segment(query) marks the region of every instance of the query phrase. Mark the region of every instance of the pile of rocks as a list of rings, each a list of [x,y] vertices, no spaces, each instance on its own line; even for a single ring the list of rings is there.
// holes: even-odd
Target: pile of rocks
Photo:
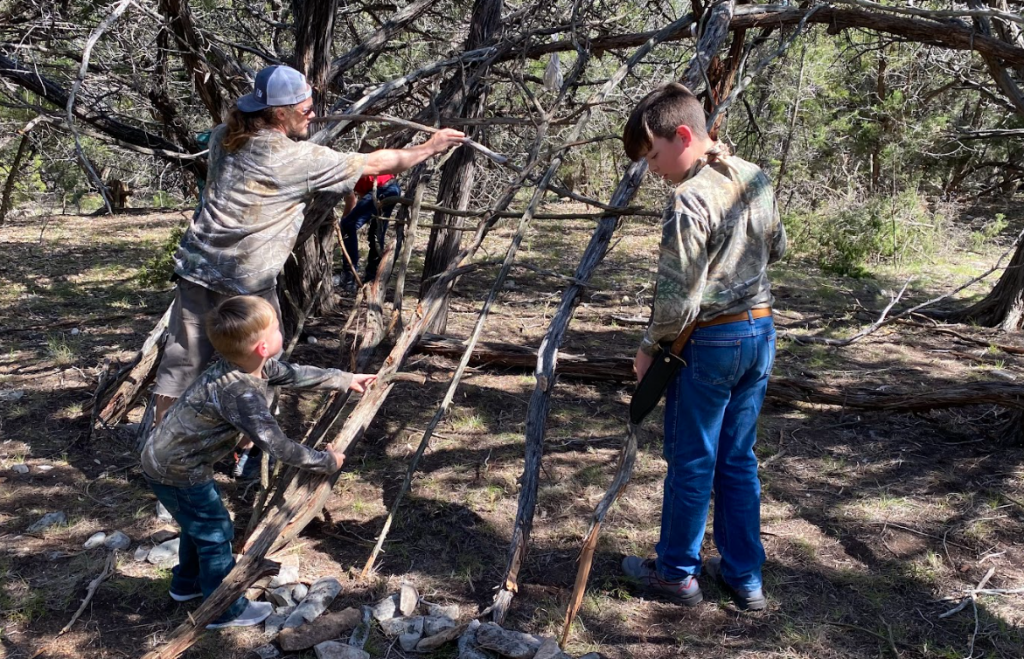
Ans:
[[[253,653],[261,659],[275,659],[284,653],[314,649],[318,659],[369,659],[370,655],[363,649],[373,621],[377,622],[384,635],[393,640],[407,653],[429,653],[449,643],[457,644],[459,659],[572,659],[561,650],[553,637],[541,637],[505,629],[494,623],[480,623],[476,618],[460,624],[460,609],[458,605],[441,605],[422,600],[413,585],[403,584],[399,593],[391,595],[371,606],[352,607],[320,617],[340,591],[340,583],[332,578],[321,579],[312,585],[298,604],[296,594],[297,570],[285,565],[268,587],[268,599],[278,607],[266,623],[266,632],[277,640],[255,649]],[[592,653],[580,659],[599,659],[600,655]],[[348,640],[340,640],[350,633]]]

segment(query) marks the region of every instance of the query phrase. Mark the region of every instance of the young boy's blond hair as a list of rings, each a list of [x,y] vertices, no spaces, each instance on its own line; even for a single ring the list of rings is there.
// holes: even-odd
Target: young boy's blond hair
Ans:
[[[271,304],[262,298],[254,296],[237,296],[225,300],[208,314],[205,321],[207,335],[214,348],[225,358],[230,361],[236,361],[247,358],[262,335],[276,320],[276,313]]]
[[[641,100],[630,114],[623,131],[624,150],[629,158],[634,162],[640,159],[651,149],[653,136],[669,140],[674,138],[678,126],[684,125],[689,127],[697,139],[707,138],[706,115],[700,101],[691,90],[681,84],[675,82],[666,84],[651,92]]]

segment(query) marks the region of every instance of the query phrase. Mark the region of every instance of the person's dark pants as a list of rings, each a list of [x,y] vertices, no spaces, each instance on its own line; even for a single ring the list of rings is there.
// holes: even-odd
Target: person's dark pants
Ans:
[[[353,268],[357,269],[359,258],[357,231],[369,222],[368,237],[369,248],[368,252],[365,279],[369,280],[376,276],[376,272],[384,251],[384,241],[389,220],[396,205],[390,204],[381,207],[379,214],[372,191],[363,196],[348,214],[341,219],[343,245],[351,260]],[[377,189],[377,202],[388,198],[402,195],[398,181],[392,180]],[[404,232],[400,229],[396,231],[397,245],[396,250],[400,248]]]
[[[201,592],[206,599],[211,595],[235,565],[231,544],[234,537],[232,521],[221,499],[220,493],[214,481],[188,487],[177,487],[161,484],[147,479],[152,490],[181,527],[178,564],[172,570],[171,592],[184,595]],[[238,599],[215,623],[233,620],[243,613],[248,603],[244,596]]]

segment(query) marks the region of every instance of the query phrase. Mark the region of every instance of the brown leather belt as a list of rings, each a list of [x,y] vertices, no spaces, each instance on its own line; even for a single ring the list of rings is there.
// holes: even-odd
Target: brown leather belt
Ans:
[[[696,326],[701,328],[736,322],[745,321],[749,319],[757,319],[772,316],[772,309],[769,307],[761,307],[742,312],[718,316],[707,321],[699,322]]]

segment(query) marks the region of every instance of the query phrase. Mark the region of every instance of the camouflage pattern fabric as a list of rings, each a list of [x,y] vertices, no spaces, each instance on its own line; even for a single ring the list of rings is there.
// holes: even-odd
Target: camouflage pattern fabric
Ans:
[[[280,428],[267,405],[269,388],[275,386],[297,389],[347,390],[352,380],[352,374],[338,370],[291,364],[271,359],[263,367],[263,378],[250,375],[223,359],[211,365],[170,408],[162,421],[148,436],[142,454],[142,469],[150,479],[166,485],[185,487],[207,482],[213,479],[212,465],[233,451],[240,432],[283,463],[318,473],[333,473],[338,467],[330,453],[311,449],[289,439]]]
[[[364,154],[342,153],[308,142],[295,142],[276,130],[261,130],[236,152],[227,154],[222,145],[227,126],[219,125],[210,137],[209,176],[198,215],[186,233],[174,257],[175,271],[181,277],[225,295],[254,294],[272,287],[294,245],[303,221],[306,206],[316,192],[350,193],[362,172],[366,158]]]
[[[689,322],[710,320],[720,315],[738,313],[755,307],[772,305],[773,299],[766,270],[768,265],[782,257],[786,247],[786,238],[771,183],[756,165],[728,154],[724,147],[717,147],[696,163],[688,178],[675,189],[664,213],[656,289],[650,323],[639,348],[648,354],[656,354],[658,342],[672,342]]]

